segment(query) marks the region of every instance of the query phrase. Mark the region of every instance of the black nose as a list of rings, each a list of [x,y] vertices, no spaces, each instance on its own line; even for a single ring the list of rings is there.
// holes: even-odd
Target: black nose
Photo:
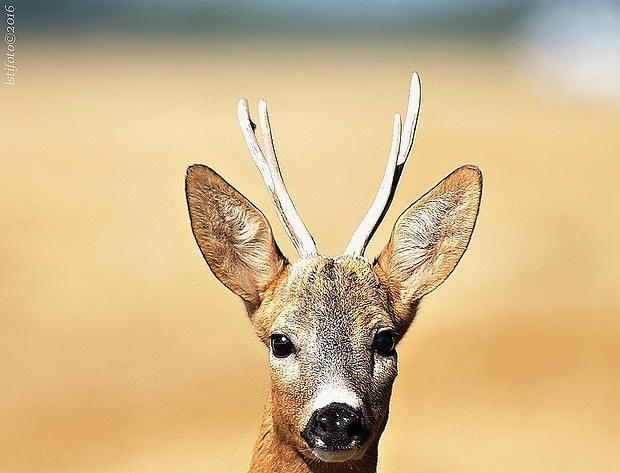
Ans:
[[[321,443],[328,448],[344,448],[349,447],[355,443],[361,445],[368,436],[368,431],[363,425],[361,413],[350,406],[342,403],[333,403],[315,411],[313,415],[302,433],[302,437],[306,440],[311,447],[319,446]]]

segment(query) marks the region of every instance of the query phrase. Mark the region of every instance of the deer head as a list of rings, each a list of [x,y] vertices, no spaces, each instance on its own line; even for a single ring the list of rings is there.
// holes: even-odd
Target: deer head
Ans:
[[[386,172],[374,202],[342,255],[328,258],[318,253],[313,239],[295,209],[284,184],[278,165],[265,101],[258,102],[264,152],[259,144],[245,98],[239,102],[239,119],[246,142],[268,188],[280,219],[300,256],[296,263],[289,263],[276,244],[269,223],[261,211],[210,168],[201,164],[189,167],[186,178],[186,193],[193,233],[204,258],[217,278],[245,302],[252,326],[269,351],[271,370],[271,391],[260,441],[255,451],[252,471],[276,471],[274,465],[287,464],[290,471],[320,471],[325,462],[355,462],[375,468],[378,440],[386,424],[392,387],[397,371],[397,345],[414,319],[420,299],[441,284],[455,268],[468,244],[476,221],[481,195],[482,178],[478,167],[467,165],[456,170],[403,212],[394,225],[388,244],[373,262],[364,256],[365,248],[389,207],[413,143],[420,103],[420,81],[414,72],[404,128],[399,115],[395,114],[393,139]]]

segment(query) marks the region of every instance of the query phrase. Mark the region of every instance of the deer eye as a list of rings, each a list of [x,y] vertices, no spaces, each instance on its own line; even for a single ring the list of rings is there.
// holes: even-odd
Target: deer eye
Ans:
[[[276,357],[280,358],[284,358],[289,356],[293,351],[293,344],[289,338],[285,335],[281,334],[275,334],[271,336],[271,348],[272,352]]]
[[[375,336],[374,341],[374,345],[375,349],[380,355],[387,356],[391,356],[394,352],[396,341],[395,333],[391,330],[387,329],[378,332]]]

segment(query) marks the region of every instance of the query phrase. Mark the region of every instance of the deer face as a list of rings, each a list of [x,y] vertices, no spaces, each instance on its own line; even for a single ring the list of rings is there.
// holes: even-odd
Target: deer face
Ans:
[[[341,257],[329,258],[320,255],[288,196],[277,163],[265,103],[260,102],[261,123],[267,156],[262,153],[244,100],[240,101],[239,116],[246,141],[269,189],[280,218],[300,255],[300,259],[292,265],[281,253],[273,237],[271,226],[260,211],[213,170],[203,165],[190,166],[186,178],[186,193],[193,233],[206,261],[218,279],[245,302],[251,322],[257,335],[268,348],[271,371],[270,421],[280,442],[307,459],[328,462],[340,462],[361,459],[371,447],[375,448],[386,423],[392,386],[397,373],[396,345],[412,322],[420,299],[441,284],[453,270],[467,247],[476,221],[481,194],[482,177],[477,167],[467,165],[456,170],[402,213],[394,225],[390,239],[373,264],[363,256],[365,247],[387,210],[412,144],[419,103],[419,80],[414,73],[404,132],[401,136],[400,117],[396,116],[392,148],[385,177],[375,201]]]
[[[453,269],[465,250],[475,223],[481,191],[481,176],[477,168],[466,166],[458,169],[403,213],[396,223],[389,242],[373,264],[362,257],[325,258],[317,255],[304,257],[292,265],[283,257],[273,238],[271,228],[262,213],[211,169],[201,165],[194,165],[187,171],[186,190],[194,235],[207,263],[222,282],[245,301],[252,324],[258,336],[270,348],[272,417],[279,436],[303,455],[326,461],[345,461],[360,458],[369,444],[377,441],[386,423],[392,385],[397,373],[396,344],[413,321],[419,299],[442,283]]]
[[[270,349],[272,403],[280,408],[273,413],[283,435],[301,452],[325,461],[342,461],[360,458],[368,444],[377,438],[386,422],[391,388],[397,373],[397,358],[395,346],[399,336],[392,312],[389,292],[367,261],[349,258],[335,259],[318,257],[304,259],[291,266],[253,317],[255,329]]]

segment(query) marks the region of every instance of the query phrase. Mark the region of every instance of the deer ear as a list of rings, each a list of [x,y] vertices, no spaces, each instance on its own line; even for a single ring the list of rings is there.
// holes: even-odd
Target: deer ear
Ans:
[[[234,293],[243,299],[251,310],[256,309],[261,302],[264,293],[275,276],[281,272],[288,263],[275,242],[270,225],[261,211],[209,167],[202,165],[189,166],[186,176],[186,194],[192,229],[197,243],[207,263],[217,278]]]
[[[436,288],[450,275],[468,246],[477,217],[482,189],[482,174],[476,166],[466,165],[454,171],[430,191],[404,211],[395,224],[390,240],[377,259],[375,265],[379,267],[378,274],[387,279],[386,284],[393,293],[393,298],[406,313],[401,316],[411,319],[414,314],[407,314],[418,300]]]

